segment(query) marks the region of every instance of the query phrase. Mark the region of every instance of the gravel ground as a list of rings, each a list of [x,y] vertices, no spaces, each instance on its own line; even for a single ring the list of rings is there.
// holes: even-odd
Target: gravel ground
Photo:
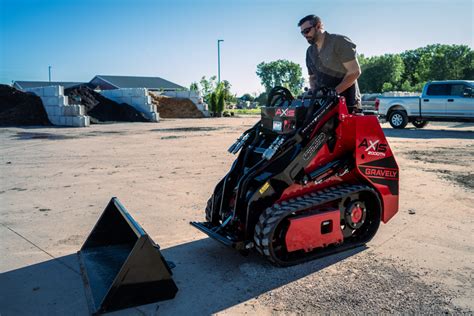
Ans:
[[[393,130],[385,123],[383,127],[400,168],[400,211],[386,224],[382,225],[373,240],[361,248],[289,268],[274,267],[252,252],[247,258],[211,240],[189,225],[189,221],[203,221],[206,202],[214,186],[227,171],[234,159],[226,150],[241,132],[254,124],[258,117],[210,119],[164,120],[159,123],[139,123],[96,125],[86,128],[0,128],[0,297],[0,315],[88,315],[88,310],[77,264],[76,252],[85,240],[110,198],[116,195],[135,219],[161,247],[163,255],[177,265],[173,272],[179,291],[175,299],[121,311],[113,315],[178,315],[307,314],[365,314],[396,313],[411,314],[472,313],[474,292],[474,247],[472,238],[474,223],[474,198],[472,185],[474,136],[474,124],[443,123],[431,124],[424,129]]]

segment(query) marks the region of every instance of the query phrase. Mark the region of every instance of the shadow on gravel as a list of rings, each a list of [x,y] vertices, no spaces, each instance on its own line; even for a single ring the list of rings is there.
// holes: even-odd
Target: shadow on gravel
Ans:
[[[37,132],[38,133],[26,132],[19,132],[14,135],[10,138],[14,138],[18,140],[26,140],[39,139],[56,140],[60,140],[77,138],[77,137],[60,134],[45,133],[41,133]]]
[[[302,278],[367,249],[362,247],[296,266],[287,268],[274,267],[255,254],[244,257],[233,250],[225,247],[210,239],[206,238],[162,250],[163,256],[177,265],[173,270],[173,277],[179,289],[175,299],[110,313],[109,315],[182,315],[189,314],[206,315],[219,312],[272,290]],[[76,253],[0,274],[0,305],[2,314],[9,315],[88,315],[88,309]]]
[[[449,138],[456,139],[474,139],[474,131],[464,131],[442,130],[416,129],[401,129],[383,128],[386,137],[390,137],[399,138],[422,139],[445,139]]]
[[[207,131],[211,131],[224,129],[224,127],[184,127],[180,128],[159,128],[150,130],[150,131],[165,132],[190,132]]]

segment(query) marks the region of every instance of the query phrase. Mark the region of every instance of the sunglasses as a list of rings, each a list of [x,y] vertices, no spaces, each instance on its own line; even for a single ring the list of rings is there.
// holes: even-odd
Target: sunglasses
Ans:
[[[310,32],[313,27],[314,29],[314,26],[309,26],[311,27],[308,27],[302,30],[301,33],[302,35],[306,35]]]

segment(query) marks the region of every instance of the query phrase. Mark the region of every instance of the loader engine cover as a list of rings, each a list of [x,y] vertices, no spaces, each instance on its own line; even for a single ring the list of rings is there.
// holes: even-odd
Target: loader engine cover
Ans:
[[[286,134],[290,133],[294,131],[302,125],[305,117],[306,112],[306,108],[303,106],[291,106],[287,107],[261,107],[261,123],[264,130],[279,134]]]
[[[340,243],[343,241],[343,237],[340,225],[340,211],[333,209],[326,212],[312,215],[302,215],[290,218],[289,221],[289,227],[285,238],[287,250],[291,252],[299,250],[303,250],[307,252],[311,251],[316,248],[325,247],[332,244]]]

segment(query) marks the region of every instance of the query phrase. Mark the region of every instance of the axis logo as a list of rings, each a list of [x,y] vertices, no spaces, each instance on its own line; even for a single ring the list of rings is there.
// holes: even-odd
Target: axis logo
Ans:
[[[295,111],[294,109],[286,108],[277,108],[275,112],[275,115],[279,115],[281,117],[285,116],[286,117],[294,117],[295,115]]]
[[[365,147],[365,152],[369,155],[383,157],[387,156],[386,155],[387,148],[388,144],[384,143],[380,143],[380,140],[375,140],[375,141],[364,139],[363,140],[359,145],[358,148]]]

